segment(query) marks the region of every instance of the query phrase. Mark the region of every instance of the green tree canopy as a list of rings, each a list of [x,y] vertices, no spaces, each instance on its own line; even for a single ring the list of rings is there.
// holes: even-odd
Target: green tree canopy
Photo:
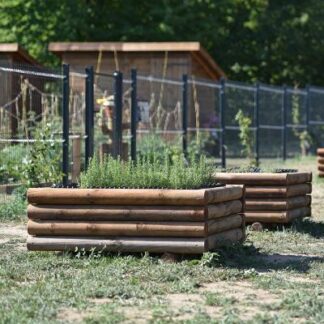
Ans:
[[[324,85],[324,78],[321,72],[324,67],[324,41],[322,36],[324,27],[324,2],[316,0],[201,0],[168,0],[150,1],[128,0],[48,0],[44,1],[34,0],[0,0],[0,42],[19,42],[33,55],[44,63],[53,64],[53,58],[47,51],[48,42],[55,41],[200,41],[225,71],[230,79],[245,81],[257,81],[276,84],[288,83],[302,86],[308,83]]]

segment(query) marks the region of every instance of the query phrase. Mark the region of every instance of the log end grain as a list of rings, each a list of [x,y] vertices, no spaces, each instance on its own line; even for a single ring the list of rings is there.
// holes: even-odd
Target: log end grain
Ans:
[[[323,157],[324,157],[324,148],[318,148],[317,151],[317,155]]]
[[[244,233],[242,229],[243,228],[235,228],[237,229],[232,229],[221,233],[217,233],[208,237],[207,242],[208,250],[212,251],[220,247],[234,244],[242,242],[244,239]]]

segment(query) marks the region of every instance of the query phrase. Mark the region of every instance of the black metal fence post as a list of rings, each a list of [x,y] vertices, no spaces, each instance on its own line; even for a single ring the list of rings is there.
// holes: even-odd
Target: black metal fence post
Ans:
[[[305,119],[307,133],[309,134],[310,130],[309,126],[310,118],[310,87],[308,84],[306,87],[306,94],[305,105],[306,121]]]
[[[284,93],[283,93],[282,112],[282,154],[283,160],[286,160],[287,156],[287,103],[288,105],[287,98],[287,87],[285,86],[283,87]]]
[[[188,156],[187,143],[187,138],[188,118],[188,76],[183,74],[182,79],[182,147],[184,156],[186,157]]]
[[[87,169],[90,159],[93,155],[94,149],[94,74],[93,67],[86,67],[86,78],[85,101],[86,105],[85,110],[85,148],[85,169]]]
[[[113,155],[114,157],[121,156],[122,133],[122,113],[123,99],[122,88],[123,77],[121,72],[117,71],[114,74],[114,101],[113,124]]]
[[[136,155],[137,147],[136,149],[137,140],[136,136],[138,119],[138,114],[137,93],[137,73],[136,69],[132,69],[131,72],[131,124],[131,159],[132,161],[136,161]]]
[[[257,81],[255,91],[255,107],[254,114],[255,128],[255,157],[256,165],[258,166],[260,161],[259,144],[260,135],[259,128],[259,110],[260,100],[259,96],[260,90],[260,85]]]
[[[225,140],[225,133],[226,129],[225,120],[225,79],[221,77],[220,84],[220,94],[219,98],[220,102],[219,101],[220,107],[220,116],[221,132],[220,141],[221,159],[221,164],[224,169],[226,166],[226,159]]]
[[[63,114],[62,112],[63,120],[63,129],[62,138],[63,142],[62,153],[62,164],[63,182],[63,186],[68,186],[69,168],[69,96],[70,92],[69,85],[69,64],[63,64],[63,89],[62,104]]]

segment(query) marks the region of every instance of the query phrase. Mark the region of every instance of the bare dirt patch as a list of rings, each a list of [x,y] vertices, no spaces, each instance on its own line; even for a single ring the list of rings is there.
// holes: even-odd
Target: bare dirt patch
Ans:
[[[59,311],[57,317],[58,320],[61,321],[71,323],[81,323],[86,315],[83,313],[76,309],[70,308],[65,308],[60,310]]]
[[[222,294],[227,297],[231,297],[241,301],[244,300],[252,300],[255,302],[259,302],[262,304],[269,304],[281,301],[280,300],[279,297],[263,289],[257,288],[248,282],[243,281],[231,282],[221,281],[223,282],[218,282],[206,284],[202,286],[201,291]]]
[[[4,244],[8,242],[9,241],[11,240],[9,239],[0,239],[0,244]]]
[[[226,298],[233,298],[238,301],[233,304],[233,308],[236,308],[241,319],[244,320],[248,320],[252,319],[255,315],[265,313],[261,308],[263,306],[272,305],[280,302],[280,298],[276,295],[269,292],[263,289],[257,288],[248,282],[243,281],[231,282],[221,281],[223,282],[218,282],[206,284],[201,287],[200,291],[207,293],[212,293],[217,294]],[[209,312],[208,313],[212,318],[213,316]],[[272,314],[269,311],[268,314]]]
[[[0,223],[0,236],[8,237],[23,238],[27,237],[27,230],[25,225],[11,225]]]
[[[132,323],[137,323],[142,324],[150,322],[153,318],[152,313],[149,309],[144,309],[136,307],[129,307],[125,306],[127,307],[122,307],[121,310],[125,318],[125,320],[123,320],[123,323],[131,324]]]

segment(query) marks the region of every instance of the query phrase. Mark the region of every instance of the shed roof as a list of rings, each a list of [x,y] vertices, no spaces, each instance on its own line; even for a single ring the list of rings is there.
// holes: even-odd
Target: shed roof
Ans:
[[[26,50],[17,43],[0,43],[0,53],[11,54],[17,61],[21,61],[22,60],[28,64],[37,65],[39,65],[39,61],[38,63],[34,58],[30,56]]]
[[[101,52],[99,51],[108,52],[183,52],[190,52],[201,65],[212,75],[219,77],[225,76],[225,73],[208,53],[201,45],[200,42],[53,42],[49,44],[49,51],[50,51],[61,57],[64,52]]]

